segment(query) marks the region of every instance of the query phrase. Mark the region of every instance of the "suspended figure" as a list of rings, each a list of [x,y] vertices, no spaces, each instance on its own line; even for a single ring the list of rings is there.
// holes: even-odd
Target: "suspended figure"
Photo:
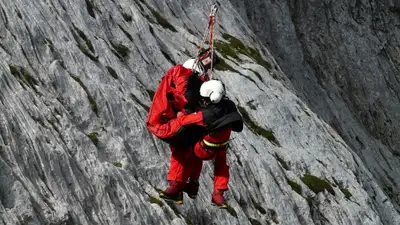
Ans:
[[[225,97],[225,88],[222,82],[218,80],[211,80],[213,67],[218,61],[213,49],[214,26],[218,6],[212,5],[207,27],[203,40],[203,44],[209,36],[209,48],[204,50],[201,43],[196,58],[187,60],[183,65],[179,64],[173,67],[164,75],[158,88],[155,93],[146,123],[149,130],[157,137],[169,143],[171,151],[171,160],[167,178],[169,185],[164,191],[160,192],[160,197],[183,204],[183,192],[187,193],[190,198],[197,198],[199,183],[203,160],[214,160],[214,189],[211,200],[215,204],[222,208],[227,207],[223,193],[228,190],[229,174],[229,167],[226,161],[226,153],[230,136],[232,131],[241,132],[243,128],[243,121],[234,103]]]
[[[154,134],[170,144],[171,154],[170,166],[167,178],[169,185],[165,190],[160,193],[160,197],[178,202],[183,204],[183,192],[187,193],[190,198],[197,198],[199,183],[203,160],[214,160],[214,189],[211,200],[215,204],[222,208],[227,207],[223,193],[228,190],[229,174],[229,167],[226,161],[226,152],[230,136],[232,131],[241,132],[243,128],[243,123],[234,103],[225,97],[225,88],[222,82],[218,80],[209,80],[205,72],[209,66],[207,63],[217,63],[216,56],[211,60],[210,55],[216,54],[207,54],[205,58],[197,63],[192,59],[187,60],[183,65],[178,65],[170,69],[163,78],[161,83],[154,97],[147,123],[149,130]],[[153,111],[158,112],[159,120],[149,119],[157,116],[151,115]],[[160,105],[166,107],[163,111],[159,110]]]

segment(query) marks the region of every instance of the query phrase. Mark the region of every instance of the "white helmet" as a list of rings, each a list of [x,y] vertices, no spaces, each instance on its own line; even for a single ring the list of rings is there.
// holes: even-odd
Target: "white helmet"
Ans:
[[[192,69],[201,74],[202,73],[202,69],[200,65],[199,64],[198,62],[197,65],[194,65],[196,60],[194,59],[188,59],[188,60],[184,62],[183,67],[187,68],[188,69]]]
[[[200,88],[200,95],[203,97],[209,97],[211,102],[214,103],[219,103],[221,100],[225,95],[225,90],[224,86],[222,82],[218,80],[211,80],[203,83]]]

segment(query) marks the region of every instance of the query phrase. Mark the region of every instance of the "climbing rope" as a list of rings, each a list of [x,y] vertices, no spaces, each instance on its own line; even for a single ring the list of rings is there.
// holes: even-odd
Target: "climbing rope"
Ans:
[[[213,4],[211,7],[211,10],[209,15],[208,24],[206,28],[202,38],[202,42],[200,44],[196,57],[195,62],[193,66],[197,65],[201,65],[203,64],[199,63],[204,52],[206,52],[211,49],[211,65],[209,74],[209,79],[212,79],[213,62],[214,52],[214,47],[213,43],[214,35],[214,25],[215,25],[217,10],[218,12],[217,4]],[[209,47],[204,51],[203,44],[207,44],[207,38]],[[208,71],[203,71],[206,72]]]
[[[209,73],[210,80],[212,79],[212,75],[214,59],[214,47],[213,43],[214,35],[214,27],[216,18],[216,14],[218,9],[215,4],[214,4],[212,8],[211,13],[209,18],[210,22],[209,21],[210,38],[210,42],[209,40],[210,46],[209,44],[211,51],[211,62],[210,75]]]

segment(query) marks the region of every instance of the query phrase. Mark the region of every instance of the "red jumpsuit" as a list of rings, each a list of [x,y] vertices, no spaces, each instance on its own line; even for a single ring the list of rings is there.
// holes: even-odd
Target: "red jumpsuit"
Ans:
[[[167,71],[167,72],[163,77],[160,84],[155,93],[152,104],[149,111],[146,123],[147,127],[153,134],[162,139],[167,139],[176,134],[182,126],[190,124],[202,124],[201,118],[192,116],[190,115],[176,119],[176,113],[183,110],[188,101],[185,97],[187,90],[188,79],[193,73],[191,69],[188,69],[179,64]],[[173,95],[173,100],[168,99],[169,94]]]
[[[188,101],[185,97],[187,91],[188,82],[189,78],[193,73],[191,69],[186,69],[181,65],[177,65],[169,70],[164,76],[154,96],[153,100],[146,123],[147,127],[153,134],[162,139],[165,139],[175,135],[183,125],[194,124],[204,126],[202,112],[186,115],[176,117],[176,113],[180,111],[184,112],[184,108]],[[203,140],[190,147],[184,147],[187,149],[178,148],[170,146],[172,152],[169,171],[167,179],[170,181],[176,181],[185,184],[189,177],[194,180],[198,180],[202,169],[202,159],[197,158],[195,152],[198,154],[206,154],[210,151],[209,144],[213,148],[220,143],[224,143],[228,141],[231,133],[230,129],[205,136]],[[229,167],[226,162],[226,145],[221,145],[219,150],[214,152],[212,159],[214,160],[214,189],[228,189],[229,173]],[[168,93],[172,93],[173,97],[172,101],[168,99]]]
[[[202,160],[214,160],[214,190],[228,190],[229,174],[229,166],[227,165],[226,146],[231,134],[231,129],[226,129],[213,134],[207,135],[192,148],[182,149],[177,149],[171,148],[172,154],[171,156],[170,167],[167,180],[172,181],[177,181],[182,183],[186,183],[189,177],[193,180],[199,180],[202,168]],[[210,149],[214,147],[214,151]]]

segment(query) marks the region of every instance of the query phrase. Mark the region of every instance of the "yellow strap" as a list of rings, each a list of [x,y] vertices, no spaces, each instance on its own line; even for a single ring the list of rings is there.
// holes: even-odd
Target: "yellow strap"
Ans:
[[[217,144],[209,142],[204,139],[203,140],[204,144],[210,147],[219,147],[227,145],[229,141],[227,141],[223,143],[219,143]]]

